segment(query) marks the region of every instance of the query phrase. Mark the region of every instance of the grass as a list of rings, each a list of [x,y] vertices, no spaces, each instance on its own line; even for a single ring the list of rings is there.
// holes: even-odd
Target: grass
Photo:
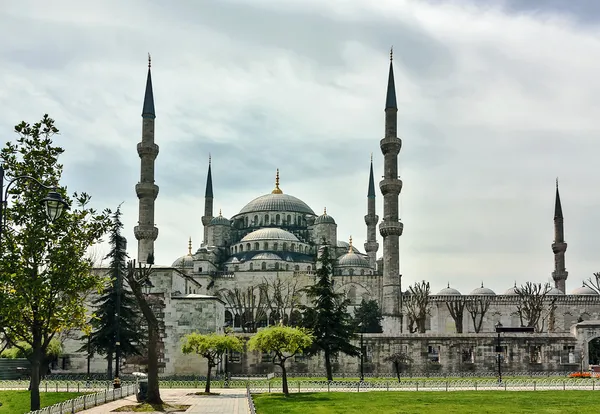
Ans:
[[[143,404],[128,405],[120,407],[111,412],[164,412],[168,413],[177,412],[183,412],[187,410],[191,405],[163,404],[155,404],[141,403]]]
[[[0,413],[13,414],[19,414],[28,413],[30,410],[30,392],[25,390],[26,391],[0,391],[0,402],[3,404],[0,407]],[[85,393],[69,392],[40,392],[41,403],[41,407],[50,406],[69,399],[73,399]]]
[[[453,414],[476,413],[498,414],[517,413],[555,414],[576,413],[581,414],[598,412],[600,401],[598,393],[586,391],[537,391],[533,392],[523,391],[510,392],[502,391],[494,391],[462,392],[380,392],[346,393],[339,392],[290,394],[287,398],[280,394],[262,394],[253,396],[258,414],[304,414],[308,412],[312,414],[363,414],[367,412],[390,414],[409,413],[436,413]]]

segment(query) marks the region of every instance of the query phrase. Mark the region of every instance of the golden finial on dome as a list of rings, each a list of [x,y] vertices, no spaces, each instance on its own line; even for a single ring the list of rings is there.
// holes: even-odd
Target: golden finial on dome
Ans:
[[[353,245],[352,236],[350,236],[349,241],[349,253],[352,253],[353,251]]]
[[[279,187],[279,169],[276,170],[276,175],[275,188],[272,192],[272,194],[283,194],[282,190]]]
[[[192,241],[191,237],[189,237],[188,246],[188,255],[191,256],[192,254]]]

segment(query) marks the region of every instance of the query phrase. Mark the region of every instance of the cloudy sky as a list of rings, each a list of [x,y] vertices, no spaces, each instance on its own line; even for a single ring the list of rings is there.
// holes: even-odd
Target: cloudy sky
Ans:
[[[514,1],[290,0],[152,0],[54,1],[0,0],[0,127],[2,141],[13,139],[13,126],[22,120],[35,121],[48,112],[62,131],[55,141],[66,148],[63,180],[70,190],[91,192],[96,207],[115,207],[122,202],[131,257],[136,257],[137,244],[132,229],[137,221],[138,202],[133,188],[139,178],[139,159],[135,150],[141,134],[141,112],[147,65],[147,52],[151,52],[156,113],[156,140],[161,149],[156,164],[156,182],[160,187],[155,220],[160,232],[156,245],[157,263],[168,264],[187,251],[187,239],[191,235],[196,250],[201,241],[204,190],[209,152],[212,156],[216,211],[230,218],[253,198],[272,191],[276,167],[281,169],[281,189],[303,200],[319,213],[324,207],[337,221],[339,239],[353,238],[361,250],[366,236],[365,215],[369,157],[373,152],[377,180],[381,177],[383,159],[378,145],[382,136],[389,47],[393,45],[399,113],[399,133],[404,142],[398,165],[404,185],[401,197],[401,217],[405,227],[400,246],[403,284],[429,279],[435,292],[449,284],[466,293],[482,283],[500,293],[516,283],[548,281],[553,267],[552,243],[555,178],[559,176],[567,243],[568,292],[600,268],[597,254],[600,225],[600,169],[595,165],[600,151],[600,2],[593,0]],[[377,197],[377,210],[382,217],[382,196]]]

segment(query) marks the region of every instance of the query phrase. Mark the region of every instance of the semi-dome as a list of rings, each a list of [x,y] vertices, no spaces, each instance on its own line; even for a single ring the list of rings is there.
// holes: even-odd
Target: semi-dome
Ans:
[[[253,256],[251,260],[282,260],[282,258],[276,254],[268,252],[263,252],[257,254]]]
[[[585,285],[583,285],[580,287],[575,289],[570,293],[573,295],[598,295],[598,293],[589,287]]]
[[[461,295],[461,293],[457,290],[453,288],[450,287],[448,283],[447,287],[441,290],[437,293],[437,295],[441,295],[454,296]]]
[[[314,223],[315,225],[322,224],[336,224],[334,218],[328,215],[325,207],[324,212],[324,213],[316,218]]]
[[[495,295],[495,292],[492,290],[488,288],[485,288],[482,282],[481,287],[474,289],[471,293],[470,291],[470,295]]]
[[[210,221],[210,225],[221,225],[230,226],[231,224],[230,220],[222,216],[221,209],[219,212],[219,216],[215,217]]]
[[[279,240],[293,242],[299,242],[298,238],[293,234],[284,230],[277,228],[264,228],[252,232],[248,234],[241,239],[241,242],[246,242],[264,240]]]

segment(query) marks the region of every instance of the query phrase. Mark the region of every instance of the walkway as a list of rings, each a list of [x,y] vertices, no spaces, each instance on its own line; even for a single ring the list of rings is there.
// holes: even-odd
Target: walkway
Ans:
[[[185,413],[236,414],[249,414],[249,412],[245,389],[215,389],[211,391],[221,394],[214,396],[201,396],[193,395],[193,393],[202,390],[186,389],[161,389],[161,397],[165,403],[174,404],[192,405]],[[116,408],[137,403],[134,394],[132,396],[80,412],[84,414],[104,414],[109,413]]]

